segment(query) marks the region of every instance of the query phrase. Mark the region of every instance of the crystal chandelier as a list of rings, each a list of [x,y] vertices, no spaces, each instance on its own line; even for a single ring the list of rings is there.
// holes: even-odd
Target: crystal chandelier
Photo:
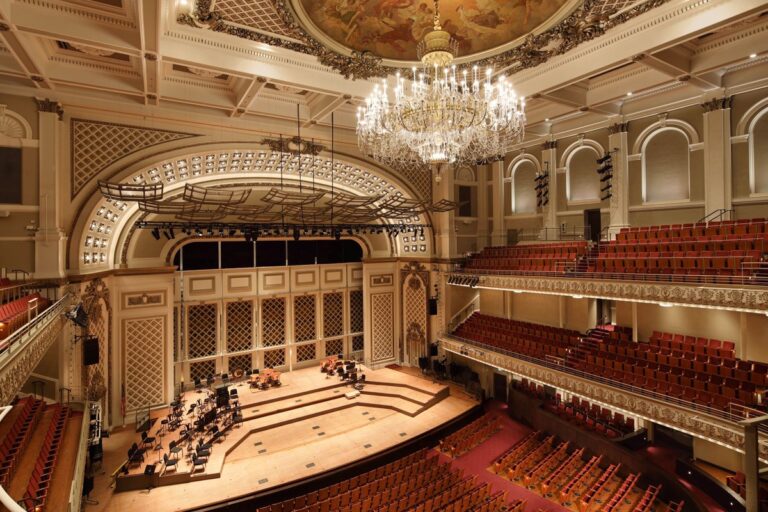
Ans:
[[[386,79],[376,86],[357,114],[357,133],[360,150],[378,160],[395,167],[418,161],[428,164],[439,164],[478,161],[505,154],[508,144],[522,139],[525,125],[525,99],[516,95],[510,83],[502,76],[494,82],[492,68],[486,69],[484,74],[475,66],[470,69],[458,70],[453,61],[458,52],[458,44],[451,34],[441,29],[439,11],[439,0],[435,0],[434,27],[418,45],[418,55],[422,65],[421,69],[414,67],[409,82],[398,72],[392,93]]]

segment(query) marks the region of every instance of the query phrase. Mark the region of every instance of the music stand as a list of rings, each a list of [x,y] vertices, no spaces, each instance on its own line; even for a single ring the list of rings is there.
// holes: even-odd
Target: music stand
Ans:
[[[147,464],[145,467],[144,474],[148,479],[147,494],[149,494],[154,487],[153,482],[153,478],[155,473],[156,465],[154,464]]]

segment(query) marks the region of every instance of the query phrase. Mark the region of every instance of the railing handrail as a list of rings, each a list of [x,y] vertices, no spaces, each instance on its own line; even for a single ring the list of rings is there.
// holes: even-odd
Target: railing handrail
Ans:
[[[735,213],[733,209],[722,208],[714,210],[697,221],[695,224],[702,224],[722,220],[722,218],[726,213],[730,214]]]
[[[473,312],[477,306],[476,304],[479,300],[479,293],[477,293],[472,299],[455,314],[451,318],[448,323],[449,326],[453,324],[455,320],[461,316],[471,307]]]
[[[451,334],[444,334],[443,337],[492,352],[498,353],[555,370],[571,374],[580,378],[586,379],[660,401],[677,405],[684,408],[694,410],[728,422],[734,427],[738,427],[738,422],[747,418],[765,415],[762,411],[755,410],[740,406],[745,411],[751,414],[745,416],[737,415],[706,406],[702,406],[698,404],[623,383],[585,372],[568,366],[555,364],[548,361],[483,343]]]
[[[81,429],[74,475],[70,490],[69,503],[69,512],[77,512],[81,511],[82,493],[83,485],[85,474],[86,458],[89,447],[90,409],[90,402],[86,401],[83,406],[83,419],[81,425]]]
[[[41,325],[48,322],[53,318],[62,313],[69,301],[69,293],[66,293],[65,295],[36,317],[12,333],[5,341],[5,346],[0,353],[0,367],[3,363],[3,359],[7,359],[12,353],[15,345],[21,342],[26,335]]]

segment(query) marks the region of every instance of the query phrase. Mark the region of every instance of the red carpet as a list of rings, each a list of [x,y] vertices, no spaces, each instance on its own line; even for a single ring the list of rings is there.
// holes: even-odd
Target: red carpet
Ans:
[[[464,469],[465,475],[474,474],[478,476],[478,481],[490,483],[493,487],[493,492],[507,491],[507,498],[511,501],[524,499],[527,503],[525,511],[530,512],[542,510],[549,512],[565,512],[569,510],[550,501],[487,470],[494,460],[515,443],[532,431],[526,427],[510,419],[506,412],[506,405],[493,402],[490,406],[489,412],[497,412],[501,419],[502,429],[479,446],[471,450],[453,461],[454,466]],[[450,457],[440,454],[441,460],[450,461]]]

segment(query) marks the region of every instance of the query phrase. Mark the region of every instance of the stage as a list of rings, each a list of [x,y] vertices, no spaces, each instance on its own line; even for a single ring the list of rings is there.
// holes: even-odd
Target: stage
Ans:
[[[156,410],[152,416],[155,420],[149,434],[162,443],[163,450],[147,450],[144,462],[117,479],[116,488],[110,488],[110,473],[125,460],[128,448],[140,439],[134,428],[123,429],[104,441],[104,475],[99,476],[92,496],[101,502],[89,510],[130,511],[168,511],[205,505],[264,490],[331,470],[386,450],[431,430],[465,413],[478,403],[462,392],[450,391],[448,385],[405,372],[385,368],[365,371],[367,381],[359,397],[348,399],[345,395],[353,387],[320,372],[318,366],[282,374],[282,387],[251,391],[246,381],[231,384],[237,388],[244,422],[229,429],[225,438],[215,444],[204,471],[192,472],[185,450],[180,456],[177,470],[148,477],[143,474],[146,464],[157,463],[158,470],[162,470],[162,454],[168,451],[169,442],[177,439],[181,429],[159,437],[160,421],[168,415],[168,409]],[[185,413],[190,403],[206,396],[205,392],[187,391]]]

